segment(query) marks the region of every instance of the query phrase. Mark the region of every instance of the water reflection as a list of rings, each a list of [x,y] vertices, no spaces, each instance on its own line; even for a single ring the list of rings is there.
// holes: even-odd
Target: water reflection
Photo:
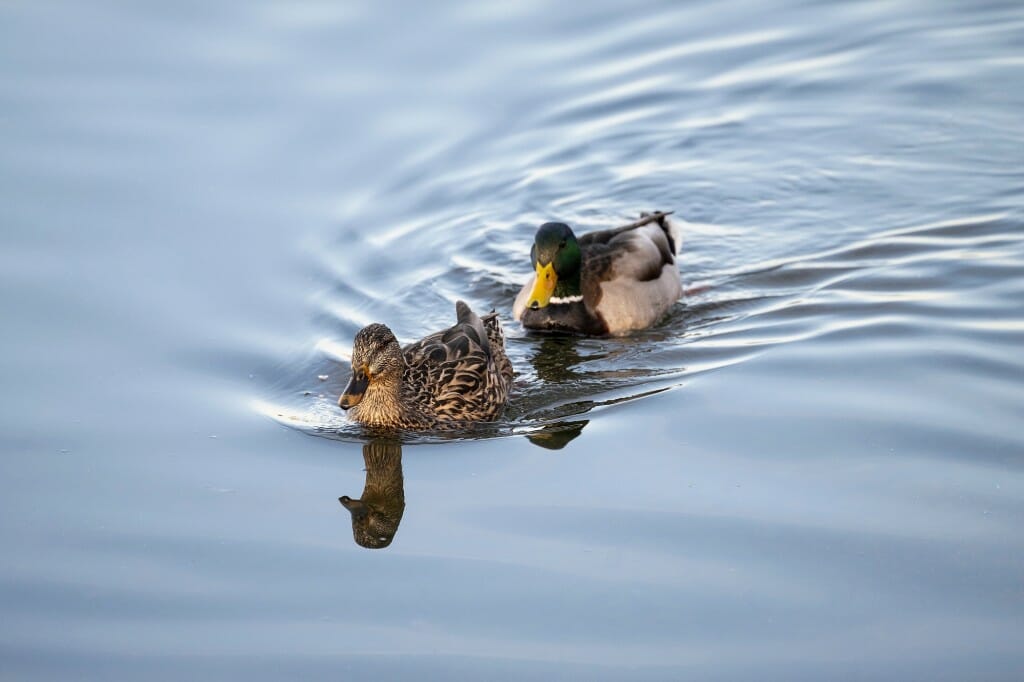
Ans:
[[[567,382],[581,378],[581,373],[573,369],[586,359],[578,353],[579,338],[571,336],[551,336],[545,335],[530,360],[540,380],[547,383]]]
[[[389,547],[401,521],[405,509],[404,484],[401,461],[402,451],[399,441],[388,438],[378,438],[363,445],[365,472],[365,483],[361,496],[355,499],[342,495],[338,500],[351,514],[353,536],[356,543],[366,548],[377,549]]]
[[[579,409],[576,398],[587,390],[587,373],[578,368],[589,359],[606,357],[602,351],[588,356],[580,353],[580,338],[571,336],[544,334],[529,359],[537,378],[537,390],[529,391],[522,396],[516,410],[510,410],[510,416],[517,418],[539,419],[543,421],[558,419],[527,435],[530,442],[541,447],[554,450],[563,448],[572,440],[580,435],[588,420],[563,421],[562,418],[586,412],[589,408]]]
[[[546,425],[539,430],[526,436],[530,442],[545,449],[556,450],[562,449],[571,441],[579,436],[590,420],[578,420],[580,421],[559,422]]]

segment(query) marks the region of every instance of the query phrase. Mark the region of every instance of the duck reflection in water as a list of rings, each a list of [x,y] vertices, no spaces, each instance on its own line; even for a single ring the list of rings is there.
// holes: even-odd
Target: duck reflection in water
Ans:
[[[525,397],[521,400],[521,407],[525,413],[535,415],[549,411],[545,404],[553,400],[570,398],[587,378],[587,374],[578,370],[578,366],[590,359],[603,358],[604,354],[599,352],[589,355],[582,355],[578,350],[580,338],[566,335],[546,335],[540,339],[536,351],[530,358],[538,379],[545,384],[545,390]],[[527,434],[527,439],[532,443],[546,449],[557,450],[564,448],[568,443],[580,435],[589,420],[559,420],[545,424],[539,429]],[[588,400],[568,410],[574,416],[587,410]],[[551,414],[543,414],[549,420]]]
[[[575,367],[587,359],[578,352],[579,339],[574,337],[561,335],[555,336],[550,335],[542,338],[535,352],[530,359],[539,379],[546,383],[569,383],[580,379],[583,375]]]
[[[388,439],[377,439],[363,445],[363,455],[365,467],[365,482],[363,492],[357,500],[344,495],[338,500],[351,514],[353,536],[356,543],[371,550],[390,546],[405,510],[404,485],[401,460],[402,450],[399,441]]]
[[[563,448],[571,441],[579,436],[590,420],[580,420],[578,421],[562,421],[544,425],[541,429],[527,435],[527,439],[536,446],[551,450],[559,450]]]

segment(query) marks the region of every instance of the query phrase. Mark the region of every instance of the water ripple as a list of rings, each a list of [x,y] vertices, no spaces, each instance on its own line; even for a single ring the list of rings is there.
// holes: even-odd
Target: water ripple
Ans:
[[[1024,239],[1019,225],[1000,213],[890,229],[840,248],[761,264],[739,272],[694,273],[682,259],[686,279],[708,281],[692,291],[665,321],[653,329],[622,338],[590,339],[530,335],[506,320],[507,348],[518,374],[505,420],[461,436],[472,438],[532,433],[626,401],[654,397],[703,373],[750,360],[779,345],[802,343],[877,343],[882,340],[971,336],[972,341],[1006,344],[1024,343],[1024,330],[1018,322],[1000,322],[990,317],[1000,312],[965,303],[964,295],[975,285],[1008,289],[1001,294],[1010,308],[1018,307],[1024,289],[1004,283],[1024,281]],[[506,311],[524,270],[531,231],[514,224],[479,226],[463,238],[445,244],[443,254],[393,280],[403,285],[387,300],[363,293],[340,278],[333,299],[325,303],[327,317],[338,317],[338,327],[353,330],[372,319],[364,306],[381,304],[398,314],[385,321],[397,328],[401,339],[411,340],[424,309],[440,311],[426,316],[436,327],[444,324],[455,297],[467,297],[481,308]],[[334,438],[360,439],[363,431],[346,422],[334,402],[346,376],[350,338],[330,337],[316,342],[316,353],[295,367],[296,373],[270,403],[260,403],[259,410],[293,427]],[[1024,370],[1024,364],[993,351],[986,360],[983,345],[973,352],[977,369],[994,376],[1002,372]],[[735,234],[735,228],[695,225],[694,234],[703,237]],[[495,240],[505,248],[491,251],[489,260],[475,255]],[[393,238],[367,240],[377,249],[387,249]],[[363,307],[351,305],[351,295],[367,296]],[[328,382],[310,381],[321,374],[331,377]],[[423,243],[437,243],[429,233]]]

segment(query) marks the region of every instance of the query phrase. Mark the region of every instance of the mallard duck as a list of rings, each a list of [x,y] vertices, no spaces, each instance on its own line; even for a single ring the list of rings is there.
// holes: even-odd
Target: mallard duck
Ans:
[[[649,327],[663,317],[683,293],[676,257],[680,242],[679,232],[667,217],[671,212],[642,213],[640,220],[620,228],[591,232],[577,238],[568,225],[555,222],[544,223],[537,231],[530,257],[536,273],[517,295],[513,307],[513,317],[529,329],[570,332],[592,335],[618,334]]]
[[[402,348],[389,327],[378,323],[370,324],[356,334],[352,355],[352,377],[339,400],[339,406],[348,412],[352,419],[368,426],[406,428],[419,430],[461,426],[497,418],[506,403],[513,377],[511,364],[504,350],[504,336],[496,313],[480,318],[461,300],[456,305],[457,324]]]

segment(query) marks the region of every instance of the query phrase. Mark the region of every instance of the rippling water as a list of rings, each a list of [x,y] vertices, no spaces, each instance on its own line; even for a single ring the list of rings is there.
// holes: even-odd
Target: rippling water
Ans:
[[[3,418],[0,535],[0,676],[11,679],[353,676],[360,679],[1020,679],[1024,673],[1024,436],[1024,13],[1016,3],[591,3],[575,8],[547,4],[180,4],[163,8],[40,2],[0,7],[0,177]],[[451,324],[456,299],[503,314],[517,385],[501,423],[457,436],[376,440],[349,424],[336,406],[354,333],[368,321],[386,322],[404,342]],[[508,318],[512,298],[529,273],[529,248],[536,225],[557,218],[582,232],[625,223],[648,209],[674,210],[684,234],[680,263],[687,295],[659,326],[624,338],[588,339],[530,335]]]

